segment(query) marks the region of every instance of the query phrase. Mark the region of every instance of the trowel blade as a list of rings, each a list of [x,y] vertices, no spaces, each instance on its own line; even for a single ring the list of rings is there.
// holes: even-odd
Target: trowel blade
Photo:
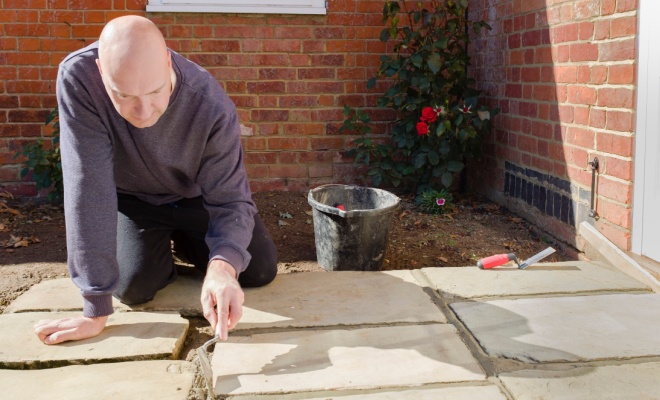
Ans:
[[[550,255],[556,251],[553,247],[549,247],[544,250],[534,255],[521,263],[519,267],[520,269],[524,269],[533,264],[538,262],[544,258]]]

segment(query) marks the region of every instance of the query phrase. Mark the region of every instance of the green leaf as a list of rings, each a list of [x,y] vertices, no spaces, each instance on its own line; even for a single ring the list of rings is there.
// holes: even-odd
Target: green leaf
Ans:
[[[417,53],[410,55],[410,60],[413,64],[415,67],[420,68],[422,67],[423,58],[421,54]]]
[[[437,74],[441,67],[442,60],[439,54],[434,52],[429,57],[427,61],[427,64],[429,68],[433,73],[433,74]]]
[[[453,161],[449,161],[447,165],[447,169],[452,172],[457,172],[461,171],[464,167],[464,163],[460,161],[452,160]]]
[[[414,167],[412,166],[408,166],[402,171],[402,175],[406,176],[411,175],[414,171]]]
[[[426,163],[426,153],[419,153],[415,156],[414,161],[414,166],[415,168],[419,168],[423,167]]]
[[[436,134],[438,137],[442,136],[446,129],[446,125],[443,123],[439,123],[436,130]]]
[[[367,89],[373,89],[375,87],[377,79],[376,77],[371,77],[367,82]]]
[[[383,29],[380,34],[380,38],[379,36],[380,41],[385,42],[386,42],[391,38],[390,29]]]
[[[377,174],[379,173],[378,169],[374,168],[372,169],[370,169],[367,173],[368,176],[372,176]]]
[[[453,176],[450,172],[446,172],[442,174],[441,179],[442,184],[447,188],[449,188],[451,185],[453,181]]]
[[[381,185],[382,181],[382,177],[380,173],[378,173],[372,176],[372,181],[373,185],[377,187]]]
[[[440,37],[434,44],[434,46],[438,49],[443,49],[441,50],[447,49],[447,47],[449,39],[448,37]]]
[[[427,158],[430,164],[436,166],[434,165],[438,165],[439,161],[439,155],[434,151],[429,151],[427,154]]]
[[[442,174],[446,172],[446,168],[442,165],[437,165],[432,171],[432,175],[435,177],[441,176]]]

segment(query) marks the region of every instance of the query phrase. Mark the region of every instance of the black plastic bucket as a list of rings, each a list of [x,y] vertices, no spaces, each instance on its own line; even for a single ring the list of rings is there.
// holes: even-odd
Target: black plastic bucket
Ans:
[[[313,217],[317,258],[319,265],[326,270],[350,270],[373,271],[382,269],[392,218],[400,200],[397,196],[384,190],[359,186],[330,184],[317,187],[309,192],[308,201],[313,208]],[[336,207],[340,203],[345,210]]]

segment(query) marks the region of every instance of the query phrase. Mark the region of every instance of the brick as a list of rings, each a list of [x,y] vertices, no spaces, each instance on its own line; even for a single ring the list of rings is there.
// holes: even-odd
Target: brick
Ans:
[[[295,152],[289,151],[291,152],[282,151],[277,154],[278,162],[281,164],[295,164],[299,163],[299,158],[298,156],[300,152]]]
[[[250,57],[252,61],[252,65],[273,67],[274,66],[289,66],[289,60],[286,55],[278,54],[256,54]],[[292,59],[293,55],[288,58]],[[301,56],[307,57],[305,54]],[[241,63],[237,65],[242,65]]]
[[[260,81],[258,82],[251,82],[247,83],[247,92],[250,93],[286,93],[286,86],[285,82],[281,81]]]
[[[39,13],[39,21],[42,23],[50,23],[54,22],[63,23],[67,23],[71,24],[76,23],[82,23],[84,15],[83,13],[78,11],[58,10],[48,11],[50,10],[41,10]]]
[[[24,81],[19,80],[17,81],[8,81],[7,84],[6,89],[8,93],[51,93],[51,86],[49,82],[39,80],[35,81],[24,80]]]
[[[573,66],[554,66],[554,75],[557,83],[576,83],[577,79],[577,67]]]
[[[523,47],[537,46],[541,44],[541,30],[535,30],[533,31],[528,31],[523,33],[521,37],[521,43]]]
[[[579,25],[579,40],[590,40],[593,38],[594,32],[594,22],[590,21],[586,21],[588,22],[581,22]]]
[[[611,20],[602,20],[600,21],[596,21],[594,27],[594,40],[600,40],[609,39],[610,35]]]
[[[8,115],[8,122],[43,122],[50,111],[46,110],[41,111],[35,110],[9,110]]]
[[[342,27],[337,27],[328,26],[324,27],[313,28],[313,37],[319,39],[342,39],[346,38],[346,28]],[[378,37],[378,35],[372,37]]]
[[[632,89],[624,88],[603,88],[598,90],[598,100],[597,105],[602,107],[619,108],[632,108],[634,99],[633,100],[634,92]]]
[[[344,149],[344,139],[341,137],[326,137],[322,138],[311,138],[311,150],[339,150]]]
[[[597,211],[598,215],[613,224],[627,229],[631,228],[632,214],[632,209],[628,206],[623,205],[608,201],[600,198],[597,204]]]
[[[614,154],[625,157],[632,157],[633,151],[633,138],[629,136],[618,135],[604,132],[598,132],[596,135],[596,145],[595,149],[600,152]]]
[[[273,29],[272,33],[267,36],[270,39],[274,38],[281,39],[308,39],[312,37],[313,33],[313,29],[309,27],[283,26],[278,26]]]
[[[598,43],[599,49],[600,61],[620,61],[635,60],[636,58],[635,52],[636,48],[635,39],[629,39],[621,41]]]
[[[296,76],[296,72],[295,69],[285,68],[266,68],[262,69],[259,69],[258,72],[259,79],[264,80],[294,80]]]
[[[604,164],[604,167],[601,171],[610,176],[632,182],[633,178],[633,162],[630,160],[624,160],[607,156],[601,156],[600,158]]]
[[[575,41],[578,39],[579,31],[579,24],[575,23],[570,23],[572,24],[563,25],[552,29],[552,42],[556,44],[559,43]]]
[[[341,54],[323,54],[321,55],[312,55],[311,60],[312,65],[317,66],[341,66],[345,65],[345,55]]]
[[[623,250],[630,250],[630,237],[631,239],[630,231],[625,229],[608,223],[604,219],[596,222],[596,227],[598,230],[600,232],[617,247]]]
[[[0,108],[5,108],[3,109],[12,108],[18,108],[19,104],[19,98],[18,96],[14,96],[0,95]]]
[[[578,107],[576,106],[574,110],[574,122],[579,125],[589,126],[589,107]]]
[[[524,67],[526,68],[521,68],[521,80],[524,82],[539,82],[540,80],[540,68],[538,67]]]
[[[236,52],[240,51],[240,42],[236,40],[204,40],[200,42],[201,46],[201,51],[206,52]]]
[[[297,53],[301,51],[301,42],[298,40],[265,40],[262,44],[264,52],[283,52],[287,53],[289,52],[293,53]]]
[[[589,43],[577,43],[570,45],[570,61],[576,62],[589,61],[597,61],[599,56],[599,48],[597,44]]]
[[[533,98],[536,100],[553,102],[557,100],[555,86],[553,85],[534,85],[533,90]]]
[[[636,69],[633,64],[627,64],[625,65],[610,65],[608,73],[607,82],[611,84],[631,84],[635,83]]]
[[[345,93],[344,83],[340,82],[307,82],[306,85],[307,93]]]
[[[595,138],[595,132],[591,130],[587,129],[580,128],[574,127],[569,127],[569,133],[567,136],[567,142],[574,145],[588,149],[594,148]]]
[[[284,108],[293,107],[314,107],[318,105],[317,96],[306,96],[300,95],[298,96],[281,96],[278,103],[279,107],[286,107]]]
[[[5,24],[5,34],[8,36],[31,36],[29,37],[47,36],[49,31],[48,25],[44,24],[35,24],[37,23],[29,24],[17,23],[15,24]]]
[[[101,32],[103,28],[103,25],[74,25],[72,28],[72,36],[80,38],[93,38],[95,39],[99,37]]]
[[[584,86],[580,86],[572,85],[568,87],[568,102],[570,103],[584,105],[592,105],[596,104],[597,94],[596,90],[590,87]]]
[[[101,11],[87,11],[83,12],[83,18],[85,23],[90,24],[99,24],[97,23],[105,24],[106,20],[106,16],[105,12]]]
[[[323,165],[310,165],[308,168],[309,178],[327,177],[333,177],[333,164],[325,164]]]
[[[573,147],[570,151],[569,159],[571,160],[572,164],[580,168],[586,166],[589,159],[589,154],[583,149]]]
[[[602,65],[595,65],[591,67],[591,76],[590,83],[597,85],[605,83],[607,79],[607,67]]]
[[[575,19],[585,19],[593,17],[599,16],[600,12],[600,0],[579,0],[574,4],[575,10]]]
[[[637,0],[619,0],[617,1],[617,5],[616,12],[621,13],[629,11],[633,11],[638,9],[638,4]]]
[[[336,70],[331,68],[312,68],[308,69],[306,68],[302,68],[298,70],[298,79],[303,80],[326,79],[336,79]]]
[[[632,15],[634,16],[620,17],[614,18],[611,22],[610,38],[617,38],[621,37],[632,36],[636,34],[637,30],[637,15]]]
[[[312,53],[321,53],[325,52],[325,44],[326,42],[314,40],[307,40],[302,42],[302,52],[307,54]],[[373,48],[368,48],[368,51],[372,52],[376,52],[384,53],[385,51],[384,45],[377,50]]]
[[[273,95],[270,96],[266,95],[260,95],[258,98],[258,107],[263,108],[278,108],[278,102],[279,96]]]
[[[606,124],[606,111],[599,109],[591,108],[589,115],[589,126],[601,129],[605,128]]]
[[[250,121],[254,122],[273,121],[287,121],[289,118],[289,112],[286,110],[267,110],[259,109],[257,110],[252,110],[250,113]]]
[[[609,130],[624,132],[632,132],[633,124],[633,113],[631,112],[614,111],[608,110],[607,115],[606,128]]]
[[[263,165],[250,165],[246,160],[246,172],[249,179],[262,178],[268,178],[270,175],[269,170],[269,166]]]
[[[631,204],[632,198],[632,184],[629,182],[624,182],[608,178],[608,177],[600,174],[598,182],[597,193],[599,195],[618,202],[627,204]]]
[[[323,135],[325,128],[324,124],[306,123],[308,124],[283,124],[284,135]]]
[[[601,5],[601,15],[604,16],[613,14],[616,10],[616,0],[602,0]]]
[[[275,137],[271,137],[267,139],[268,143],[268,149],[273,150],[304,150],[308,149],[309,145],[309,138],[289,138]]]
[[[308,176],[307,169],[307,165],[272,165],[268,167],[269,169],[269,177],[288,178],[303,178]]]
[[[579,67],[578,65],[577,76],[577,82],[582,84],[586,84],[590,83],[591,70],[589,66],[587,65],[580,65]]]
[[[365,42],[361,41],[349,40],[335,40],[326,42],[326,50],[329,52],[365,52],[366,48]]]

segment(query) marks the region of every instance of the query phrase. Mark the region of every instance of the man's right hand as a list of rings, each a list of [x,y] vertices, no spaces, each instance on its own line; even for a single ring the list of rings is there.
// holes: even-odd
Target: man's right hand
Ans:
[[[107,322],[108,316],[96,317],[88,317],[80,316],[53,320],[42,320],[35,324],[34,329],[36,334],[43,343],[49,345],[61,343],[67,341],[72,341],[86,339],[96,336],[102,332]]]

